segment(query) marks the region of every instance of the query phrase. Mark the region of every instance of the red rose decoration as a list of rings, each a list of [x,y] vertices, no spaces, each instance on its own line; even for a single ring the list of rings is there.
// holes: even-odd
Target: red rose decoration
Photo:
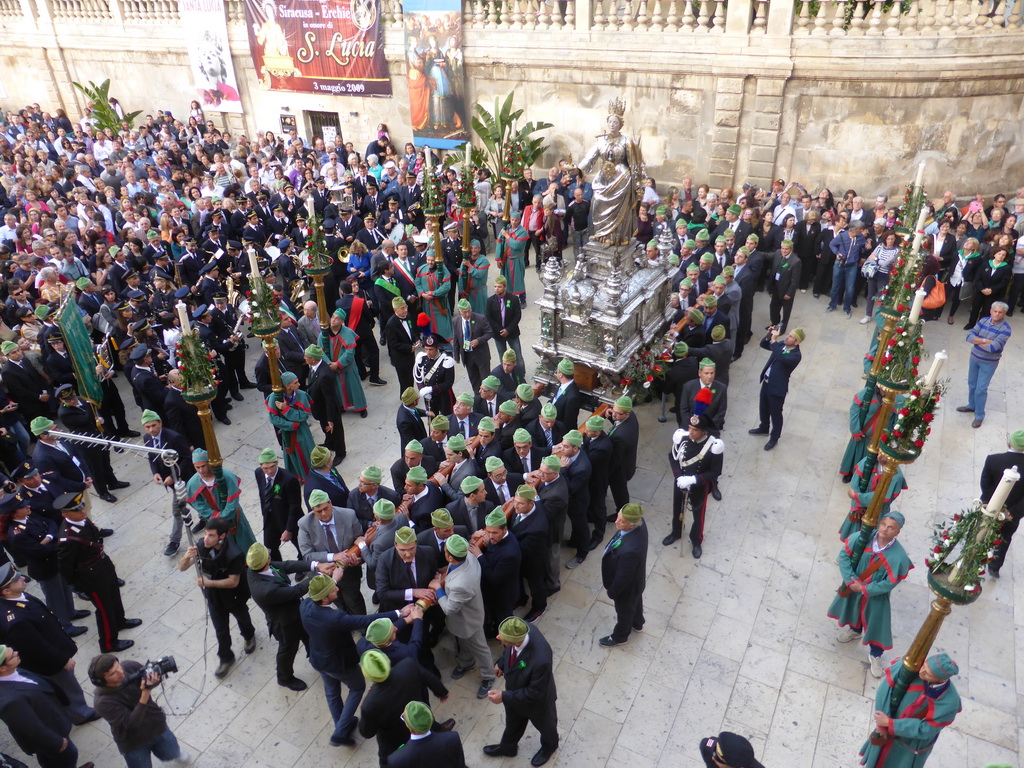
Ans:
[[[909,415],[910,412],[908,408],[904,408],[899,411],[899,415],[905,416]]]
[[[923,448],[924,442],[923,440],[919,439],[914,441],[914,443],[915,447],[919,448]]]
[[[920,397],[921,395],[921,391],[916,389],[915,389],[911,391],[911,395],[915,397]]]
[[[933,552],[936,553],[941,553],[942,549],[942,547],[940,546],[936,546],[933,548]]]
[[[912,356],[912,363],[917,366],[920,362],[920,358],[916,356]]]
[[[925,423],[930,423],[934,420],[934,415],[931,413],[927,413],[923,414],[922,418]]]

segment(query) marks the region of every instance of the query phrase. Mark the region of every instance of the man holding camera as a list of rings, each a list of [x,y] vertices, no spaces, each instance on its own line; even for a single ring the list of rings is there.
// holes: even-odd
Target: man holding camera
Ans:
[[[159,662],[146,667],[134,661],[120,662],[113,654],[101,654],[91,661],[88,674],[94,685],[94,708],[110,725],[112,737],[128,768],[152,768],[152,755],[165,762],[173,761],[181,765],[187,764],[192,757],[180,747],[173,733],[168,727],[165,713],[151,698],[151,690],[162,682]]]

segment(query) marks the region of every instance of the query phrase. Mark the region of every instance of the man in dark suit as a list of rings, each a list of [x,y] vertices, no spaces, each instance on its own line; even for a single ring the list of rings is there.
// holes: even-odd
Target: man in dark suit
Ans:
[[[516,352],[518,359],[522,359],[519,324],[521,319],[522,310],[517,298],[507,292],[507,281],[504,276],[500,275],[495,278],[494,285],[495,293],[487,298],[485,315],[490,325],[498,355],[503,355],[508,347]]]
[[[510,532],[505,514],[498,508],[488,513],[481,528],[486,532],[485,545],[480,546],[481,589],[485,611],[484,629],[486,636],[492,636],[503,616],[511,616],[519,598],[519,582],[522,556],[518,541]]]
[[[287,308],[282,307],[280,312],[281,322],[281,330],[276,337],[280,357],[283,361],[288,371],[296,374],[300,381],[300,388],[305,389],[308,373],[308,368],[305,359],[304,349],[296,330],[296,319]]]
[[[28,423],[38,416],[49,416],[57,405],[52,401],[52,389],[42,376],[28,360],[24,358],[24,353],[16,343],[7,340],[0,348],[8,361],[2,369],[3,383],[12,401],[18,403],[18,409]]]
[[[626,643],[632,630],[641,631],[644,625],[643,604],[642,596],[645,587],[648,544],[648,530],[643,519],[644,508],[637,504],[627,504],[618,513],[615,523],[617,533],[605,548],[602,563],[602,583],[614,605],[616,613],[616,624],[611,634],[598,640],[602,647],[611,647]]]
[[[401,393],[402,404],[399,408],[396,417],[396,426],[399,436],[399,446],[406,446],[411,440],[423,441],[427,440],[427,431],[423,421],[427,416],[426,411],[418,407],[420,402],[420,396],[414,387],[410,386]]]
[[[788,325],[793,306],[795,295],[799,287],[801,271],[801,261],[793,252],[793,243],[789,240],[783,240],[779,251],[772,254],[769,284],[771,297],[769,311],[771,325],[780,325],[784,332]]]
[[[411,440],[405,446],[402,458],[395,462],[390,468],[390,474],[392,479],[393,487],[401,493],[405,493],[405,481],[410,471],[417,467],[422,467],[427,477],[432,476],[437,469],[437,462],[431,457],[425,456],[423,446],[419,440]]]
[[[415,531],[406,526],[397,530],[394,537],[395,543],[394,548],[384,553],[378,560],[376,570],[376,592],[381,610],[396,610],[420,598],[433,596],[433,591],[426,587],[434,577],[440,565],[438,558],[431,549],[418,547]]]
[[[760,424],[747,432],[753,435],[768,435],[769,439],[763,450],[772,450],[776,445],[781,435],[783,423],[783,408],[793,370],[798,366],[801,360],[801,352],[799,347],[805,337],[803,329],[797,328],[787,334],[784,341],[779,341],[780,331],[775,327],[761,340],[760,345],[763,349],[770,350],[771,354],[760,375]]]
[[[574,429],[566,433],[558,451],[562,466],[560,474],[567,484],[568,496],[568,516],[571,523],[571,544],[576,550],[576,556],[567,563],[567,568],[574,569],[584,562],[590,549],[591,534],[587,520],[590,503],[589,494],[589,486],[592,469],[587,454],[582,450],[583,434]]]
[[[420,342],[420,330],[409,318],[408,304],[401,296],[391,299],[393,314],[384,324],[384,339],[386,343],[391,364],[395,369],[399,382],[400,390],[404,392],[414,385],[413,370],[416,350]]]
[[[345,507],[350,491],[344,479],[335,467],[331,466],[331,451],[322,446],[318,446],[310,452],[310,461],[311,469],[302,488],[303,500],[307,507],[311,509],[309,501],[313,491],[321,490],[327,493],[334,506]]]
[[[698,379],[689,381],[683,385],[677,423],[681,427],[690,423],[690,417],[698,413],[704,413],[712,423],[712,434],[717,438],[724,427],[727,406],[727,386],[716,380],[716,364],[709,358],[704,358],[699,362]]]
[[[179,369],[173,369],[168,374],[168,387],[165,402],[165,419],[168,428],[183,436],[192,449],[199,448],[206,449],[205,438],[196,407],[183,399],[183,378]]]
[[[325,448],[335,453],[336,462],[340,462],[347,453],[341,405],[338,395],[336,374],[330,369],[329,365],[323,362],[324,352],[320,346],[313,344],[304,349],[304,360],[309,368],[306,391],[311,401],[311,413],[317,420],[325,436]]]
[[[707,357],[715,364],[715,381],[729,386],[729,372],[735,349],[734,340],[727,337],[726,330],[723,326],[716,326],[712,331],[707,346],[691,348],[688,353],[693,357],[694,374],[692,378],[697,378],[697,367],[700,361]]]
[[[69,738],[72,724],[65,709],[66,698],[60,690],[38,675],[27,671],[19,671],[20,658],[18,650],[2,645],[3,660],[0,666],[0,719],[4,722],[19,747],[26,753],[35,756],[43,768],[77,768],[78,749]],[[79,768],[93,768],[94,764],[90,762]],[[14,680],[15,674],[26,680]]]
[[[429,517],[433,511],[444,506],[446,498],[439,488],[428,476],[422,465],[410,469],[406,476],[404,486],[405,495],[413,498],[409,504],[409,521],[419,532],[430,527]]]
[[[405,707],[402,719],[410,734],[409,740],[386,758],[389,768],[420,768],[427,765],[433,768],[465,768],[466,764],[461,739],[457,731],[433,732],[434,720],[432,711],[427,704],[421,701],[411,701]]]
[[[729,206],[726,212],[725,218],[712,233],[712,237],[716,239],[720,236],[724,236],[729,231],[734,232],[736,243],[744,243],[747,237],[752,231],[751,225],[740,218],[742,215],[742,208],[737,203]]]
[[[502,453],[502,459],[507,467],[515,474],[525,476],[539,468],[541,459],[548,452],[534,445],[532,435],[525,429],[521,428],[516,430],[513,436],[513,446]]]
[[[504,649],[496,664],[496,673],[505,678],[505,691],[489,691],[488,697],[491,702],[504,705],[506,724],[499,743],[485,746],[482,751],[489,756],[515,756],[528,723],[532,723],[540,733],[540,748],[531,759],[531,765],[537,767],[544,765],[559,746],[556,705],[557,693],[553,670],[553,652],[548,642],[536,627],[513,615],[501,621],[498,631],[498,638]]]
[[[263,542],[270,551],[272,560],[281,560],[280,545],[285,542],[291,542],[299,556],[302,556],[298,543],[298,523],[302,513],[302,487],[297,477],[286,469],[280,467],[277,452],[271,448],[265,448],[258,456],[260,467],[254,470],[254,478],[259,493],[260,505],[263,518]]]
[[[154,482],[162,485],[166,488],[172,487],[178,478],[187,483],[196,472],[191,460],[191,450],[185,439],[175,431],[163,427],[163,422],[155,412],[147,410],[142,413],[142,425],[145,432],[143,440],[147,447],[162,450],[174,450],[178,456],[174,471],[164,462],[161,454],[149,453],[148,458]],[[170,557],[177,553],[180,547],[183,525],[177,504],[172,506],[172,529],[164,555]]]
[[[538,470],[540,482],[537,486],[538,499],[549,520],[550,553],[546,581],[549,594],[553,594],[560,590],[561,548],[563,544],[563,536],[569,505],[569,489],[566,480],[561,476],[562,464],[559,456],[553,454],[542,458]]]
[[[519,473],[513,473],[508,471],[502,459],[498,457],[489,457],[485,462],[485,469],[488,477],[484,480],[484,486],[486,490],[486,498],[494,507],[500,507],[514,497],[516,490],[523,482],[523,475]]]
[[[401,495],[392,489],[382,485],[382,469],[374,465],[370,465],[362,470],[357,479],[357,487],[350,489],[346,504],[340,505],[335,505],[347,507],[355,511],[357,519],[364,532],[374,521],[373,507],[381,499],[387,500],[397,507],[401,502]]]
[[[348,551],[362,535],[362,528],[352,509],[334,506],[326,493],[322,491],[313,491],[308,499],[311,511],[298,522],[298,545],[302,556],[307,560],[318,562],[331,562],[344,566],[344,573],[339,579],[341,605],[349,614],[366,615],[366,605],[361,593],[362,568],[359,558]]]
[[[532,437],[535,445],[542,452],[542,456],[550,453],[551,449],[562,441],[566,428],[565,424],[557,419],[557,406],[552,403],[547,403],[541,409],[540,417],[529,424],[526,429]]]
[[[480,530],[485,527],[485,520],[488,514],[494,509],[494,505],[486,499],[487,491],[483,480],[475,475],[464,478],[458,488],[463,494],[462,498],[450,502],[446,507],[455,524],[464,526],[471,533]],[[518,589],[515,596],[518,597]]]
[[[66,441],[58,439],[49,432],[55,426],[54,422],[45,417],[37,417],[30,425],[30,431],[39,439],[33,454],[33,462],[40,473],[52,472],[64,481],[70,480],[76,483],[84,483],[88,488],[93,486],[93,472],[80,448]],[[117,499],[104,487],[102,494],[97,486],[97,496],[109,503],[116,503]]]
[[[451,536],[457,534],[468,540],[470,532],[465,525],[455,523],[449,511],[445,507],[434,511],[430,517],[431,527],[417,534],[417,546],[419,551],[432,550],[436,553],[439,563],[445,562],[444,551],[445,541]]]
[[[634,476],[636,469],[636,458],[639,439],[639,425],[636,415],[632,413],[632,398],[622,395],[613,405],[610,413],[612,424],[609,434],[613,447],[613,458],[611,466],[610,485],[616,510],[629,503],[628,481]]]
[[[510,530],[519,543],[521,553],[520,590],[518,605],[526,604],[526,594],[525,585],[529,586],[531,604],[526,616],[527,620],[534,621],[542,616],[546,609],[549,591],[546,582],[551,546],[549,521],[545,511],[537,500],[537,491],[524,483],[516,488],[513,507],[515,512],[511,520]]]
[[[607,522],[606,515],[606,498],[609,485],[609,476],[613,453],[613,445],[611,440],[604,432],[609,423],[601,416],[591,416],[584,425],[584,449],[591,464],[591,474],[589,488],[590,507],[588,511],[588,519],[594,529],[587,549],[592,551],[598,547],[603,539]]]
[[[152,368],[153,363],[151,353],[148,347],[144,345],[140,345],[131,351],[131,359],[135,364],[128,375],[132,388],[138,396],[142,408],[152,410],[159,414],[163,419],[167,389],[164,383],[157,377]]]
[[[733,335],[735,346],[733,359],[737,359],[742,356],[743,349],[751,335],[751,325],[753,309],[753,302],[758,276],[760,272],[760,260],[756,263],[751,261],[746,247],[741,247],[737,252],[734,267],[734,280],[741,290],[741,298],[739,308],[739,323]]]
[[[459,394],[456,398],[452,414],[448,416],[449,427],[448,429],[449,435],[461,434],[467,441],[478,434],[478,426],[481,416],[473,411],[474,399],[473,395],[464,392]]]
[[[264,544],[256,542],[249,548],[246,557],[248,585],[253,599],[266,615],[269,634],[278,641],[276,660],[277,683],[295,692],[307,689],[306,683],[294,675],[294,661],[300,642],[309,648],[309,639],[301,621],[299,607],[302,597],[307,593],[311,577],[318,571],[325,573],[333,573],[333,564],[320,563],[315,568],[307,561],[271,561],[269,551]],[[291,584],[286,574],[305,574],[309,576],[296,584]]]
[[[1024,430],[1016,430],[1008,436],[1008,451],[987,456],[985,461],[980,480],[982,501],[987,503],[1002,478],[1004,470],[1014,467],[1020,472],[1024,472]],[[1008,518],[1000,524],[998,536],[1000,543],[994,546],[995,555],[988,565],[989,574],[994,578],[998,578],[1013,536],[1017,529],[1021,518],[1024,517],[1024,483],[1018,481],[1011,490],[1006,502]]]
[[[307,599],[301,600],[299,610],[302,626],[309,638],[310,664],[321,676],[327,702],[335,727],[330,739],[331,746],[354,746],[355,742],[351,735],[358,721],[355,715],[365,689],[365,682],[358,664],[357,650],[351,634],[355,630],[364,630],[377,618],[398,619],[403,615],[398,610],[372,615],[354,615],[333,608],[339,593],[338,582],[347,568],[334,568],[333,577],[319,573],[310,580]],[[341,692],[342,682],[349,690],[348,698],[343,698]]]
[[[457,303],[458,317],[453,320],[454,339],[453,346],[455,360],[466,366],[467,372],[471,387],[475,392],[490,370],[490,353],[488,343],[492,337],[492,329],[486,317],[472,312],[470,302],[466,299],[462,299]]]
[[[99,438],[109,436],[98,431],[96,414],[91,406],[79,398],[72,385],[62,384],[55,393],[60,404],[57,417],[68,431]],[[129,483],[118,480],[111,465],[109,447],[81,444],[76,447],[88,465],[94,480],[94,488],[99,496],[109,495],[110,491],[129,487]]]
[[[562,424],[565,429],[573,429],[578,425],[579,413],[581,406],[581,398],[579,390],[574,380],[574,363],[568,358],[562,358],[557,365],[555,375],[559,385],[550,402],[556,409],[556,420]]]

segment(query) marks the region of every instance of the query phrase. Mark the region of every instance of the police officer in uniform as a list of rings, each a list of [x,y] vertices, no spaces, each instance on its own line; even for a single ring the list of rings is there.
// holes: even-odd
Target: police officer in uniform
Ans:
[[[228,378],[231,397],[236,400],[245,400],[239,390],[253,388],[255,384],[248,380],[245,369],[245,355],[246,345],[243,331],[234,332],[239,320],[238,311],[228,303],[226,294],[219,290],[214,296],[214,302],[211,310],[212,324],[218,337],[227,339],[225,355],[226,364],[223,374]]]
[[[684,499],[688,501],[693,517],[689,535],[694,558],[700,559],[702,552],[703,532],[707,498],[722,471],[724,442],[710,434],[713,424],[707,415],[702,412],[691,417],[688,430],[676,429],[669,455],[670,464],[675,480],[673,495],[672,530],[662,543],[667,547],[682,537],[682,517],[684,513]]]
[[[193,311],[192,317],[196,324],[200,339],[206,348],[216,353],[221,360],[217,361],[219,367],[224,365],[223,361],[228,353],[229,342],[227,338],[220,336],[213,324],[212,314],[207,304],[202,304]],[[211,405],[211,409],[215,418],[223,424],[230,425],[231,421],[227,416],[228,396],[230,384],[227,376],[221,376],[217,389],[217,394]]]

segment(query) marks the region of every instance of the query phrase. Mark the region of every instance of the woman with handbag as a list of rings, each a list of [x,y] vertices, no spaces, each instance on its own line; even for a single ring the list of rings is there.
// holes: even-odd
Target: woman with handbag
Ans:
[[[982,261],[980,254],[980,244],[976,238],[968,237],[963,242],[962,247],[958,252],[957,260],[948,274],[946,282],[946,293],[950,300],[950,309],[947,321],[951,326],[954,322],[954,316],[962,300],[972,299],[974,290],[974,279],[978,268]]]
[[[865,314],[859,324],[866,324],[871,321],[876,300],[880,300],[881,294],[888,284],[891,269],[899,255],[899,248],[897,244],[897,236],[894,232],[888,231],[880,237],[880,242],[862,267],[862,271],[867,280],[867,298]]]

